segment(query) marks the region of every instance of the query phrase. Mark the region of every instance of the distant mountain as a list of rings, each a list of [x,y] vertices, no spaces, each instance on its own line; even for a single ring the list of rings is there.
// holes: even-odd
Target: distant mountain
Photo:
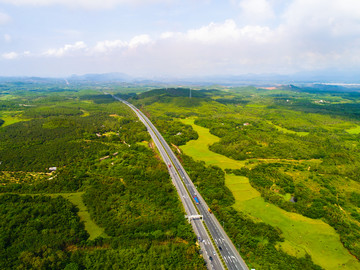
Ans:
[[[65,78],[51,78],[29,77],[0,77],[0,81],[16,81],[31,82],[46,83],[52,81],[70,83],[83,83],[87,84],[96,83],[125,83],[147,85],[156,85],[161,88],[164,85],[170,85],[176,87],[210,86],[214,84],[220,84],[226,86],[242,86],[246,85],[263,86],[298,84],[360,84],[360,71],[326,70],[318,71],[307,71],[290,74],[278,74],[274,73],[268,74],[250,74],[228,75],[219,75],[199,76],[198,75],[178,77],[170,76],[136,77],[122,73],[111,73],[75,75]]]
[[[126,74],[122,73],[105,73],[101,74],[94,74],[74,75],[70,76],[72,77],[67,78],[70,83],[70,81],[83,82],[130,82],[134,80],[134,78]]]
[[[321,93],[329,93],[358,92],[360,91],[360,84],[338,84],[340,85],[335,84],[317,83],[310,83],[308,84],[303,84],[291,85],[293,84],[287,85],[283,85],[279,87],[280,89],[293,91],[300,92]]]
[[[37,77],[22,77],[18,76],[20,77],[0,77],[0,82],[6,82],[15,83],[22,84],[20,83],[25,83],[30,84],[28,83],[41,84],[49,84],[60,83],[64,83],[64,79],[60,78],[55,78]]]

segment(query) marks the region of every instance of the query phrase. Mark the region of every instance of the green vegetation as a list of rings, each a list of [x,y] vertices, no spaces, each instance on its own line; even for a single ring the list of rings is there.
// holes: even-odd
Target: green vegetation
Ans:
[[[194,118],[187,118],[180,121],[188,125],[192,125],[193,129],[198,133],[200,140],[194,141],[196,140],[189,141],[187,144],[180,147],[186,154],[192,157],[196,160],[200,160],[205,161],[207,165],[217,165],[223,169],[227,168],[238,169],[245,165],[238,161],[231,159],[219,154],[217,154],[209,150],[209,146],[219,141],[219,138],[209,133],[208,129],[195,125],[194,124]]]
[[[279,229],[266,224],[263,222],[256,222],[249,216],[237,211],[233,207],[236,197],[234,197],[231,191],[225,184],[226,180],[224,172],[218,166],[206,166],[203,161],[195,161],[187,155],[181,155],[180,157],[186,170],[206,201],[220,221],[224,221],[225,229],[233,241],[234,245],[238,247],[241,253],[251,268],[280,269],[288,269],[289,264],[294,269],[321,269],[321,267],[314,265],[309,255],[299,258],[289,255],[281,250],[277,249],[278,243],[282,243],[284,240]]]
[[[13,194],[5,194],[0,197],[0,222],[1,232],[0,241],[1,245],[0,260],[0,265],[1,269],[13,269],[18,267],[21,269],[35,268],[40,269],[62,269],[66,264],[68,260],[68,255],[64,250],[71,245],[78,245],[87,239],[88,235],[76,214],[77,210],[76,207],[62,197],[52,198],[44,196],[21,196]]]
[[[48,194],[52,197],[61,196],[68,200],[77,207],[79,211],[77,213],[80,218],[80,222],[81,221],[84,223],[85,229],[89,234],[89,240],[93,240],[99,237],[107,238],[108,236],[104,231],[104,229],[96,224],[91,218],[90,214],[85,204],[84,204],[82,196],[83,196],[84,192],[77,192],[75,193],[58,193]]]
[[[142,142],[150,139],[146,129],[129,109],[109,96],[92,91],[64,89],[60,90],[37,86],[34,92],[26,91],[26,86],[21,84],[21,90],[7,89],[14,94],[12,100],[0,99],[0,115],[14,115],[20,120],[6,126],[6,120],[0,128],[0,211],[2,215],[0,223],[0,269],[7,269],[144,269],[206,269],[195,242],[196,238],[184,217],[184,213],[176,192],[169,178],[166,167],[156,156],[152,149],[144,146]],[[183,141],[189,133],[191,138],[196,138],[190,127],[185,127]],[[21,107],[19,112],[19,104],[30,105]]]
[[[232,193],[235,199],[234,209],[245,212],[256,220],[260,220],[266,223],[279,228],[283,235],[285,242],[280,243],[279,246],[283,250],[291,255],[298,257],[303,257],[307,252],[313,258],[314,262],[327,269],[354,269],[359,265],[343,246],[336,231],[321,220],[310,219],[294,213],[287,212],[265,201],[260,197],[260,193],[250,185],[248,178],[243,176],[237,176],[233,174],[225,174],[225,183]],[[204,151],[204,146],[219,140],[220,139],[209,133],[208,129],[193,125],[194,129],[199,133],[199,139],[195,141],[191,141],[181,148],[185,154],[193,156],[195,159],[204,161],[210,165],[218,164],[218,166],[225,170],[231,168],[233,169],[245,167],[244,161],[236,161],[210,151],[211,150]],[[185,122],[189,123],[194,122],[186,118]],[[279,176],[273,178],[279,179]]]
[[[185,124],[190,124],[199,135],[199,139],[191,141],[180,147],[184,153],[211,166],[216,165],[226,171],[224,184],[231,190],[235,200],[232,211],[249,214],[249,218],[257,222],[262,221],[279,229],[285,241],[277,240],[274,246],[279,252],[276,256],[281,256],[281,250],[299,258],[305,258],[311,254],[312,260],[326,269],[353,269],[359,267],[360,250],[357,239],[360,238],[358,194],[360,155],[359,151],[360,141],[355,129],[359,126],[358,105],[358,95],[345,92],[319,92],[293,87],[272,91],[250,88],[234,88],[221,93],[202,90],[197,102],[188,99],[190,106],[184,106],[185,95],[182,93],[167,95],[165,91],[146,103],[140,98],[135,102],[155,120],[161,117],[166,121],[180,119]],[[197,184],[208,203],[213,206],[218,217],[223,216],[229,200],[224,204],[218,203],[219,198],[211,198],[211,189],[220,194],[217,186],[199,181]],[[262,267],[269,264],[266,258],[256,256],[256,260]],[[249,264],[253,262],[244,251],[240,250]],[[195,179],[204,173],[200,173],[191,175]],[[180,156],[185,164],[187,159]],[[150,91],[146,97],[152,96]],[[268,245],[267,239],[263,244]]]
[[[1,224],[0,244],[1,268],[86,269],[110,268],[143,269],[205,269],[190,226],[183,218],[183,211],[166,169],[155,149],[151,148],[147,131],[126,106],[99,92],[104,89],[132,102],[148,115],[177,153],[194,182],[229,235],[250,267],[258,269],[339,269],[359,269],[360,247],[360,182],[359,91],[335,91],[324,86],[308,87],[285,86],[272,90],[244,87],[192,90],[192,99],[188,98],[191,90],[183,88],[168,88],[144,92],[149,86],[96,85],[91,91],[86,84],[79,84],[71,88],[57,82],[29,83],[3,83],[0,88],[0,198],[6,199],[0,206],[7,222]],[[35,214],[14,225],[16,235],[10,237],[8,225],[24,213],[21,207],[12,207],[18,203],[24,204],[24,211]],[[48,225],[42,222],[54,219],[56,212],[56,220]]]
[[[360,126],[356,126],[358,127],[347,129],[346,131],[350,134],[360,134]]]

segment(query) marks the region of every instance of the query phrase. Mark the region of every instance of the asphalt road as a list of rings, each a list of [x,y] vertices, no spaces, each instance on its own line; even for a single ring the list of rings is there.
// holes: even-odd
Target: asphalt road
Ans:
[[[185,209],[186,215],[202,215],[203,219],[192,219],[191,224],[196,234],[205,260],[209,269],[225,269],[220,257],[221,257],[229,270],[248,270],[248,268],[229,238],[214,215],[208,211],[209,207],[199,193],[179,161],[166,142],[156,128],[144,114],[134,106],[126,101],[119,98],[113,95],[115,99],[122,102],[130,107],[147,128],[164,161],[167,165],[170,175],[179,195]],[[193,196],[198,196],[199,204],[195,204]],[[211,235],[214,241],[209,237],[208,230]],[[204,223],[208,229],[206,230]]]

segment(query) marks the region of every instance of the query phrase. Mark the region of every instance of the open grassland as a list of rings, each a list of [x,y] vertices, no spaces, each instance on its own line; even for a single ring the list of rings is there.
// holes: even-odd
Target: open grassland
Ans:
[[[236,200],[233,206],[237,210],[245,212],[255,219],[263,221],[282,230],[285,240],[279,247],[288,253],[292,255],[300,257],[308,253],[312,258],[315,263],[326,269],[360,269],[360,263],[345,249],[340,241],[339,236],[333,228],[321,220],[307,218],[299,214],[286,212],[278,207],[264,201],[259,192],[252,187],[246,177],[227,174],[225,179],[225,183],[232,192]],[[185,146],[180,146],[183,152],[197,160],[202,160],[208,165],[216,165],[224,169],[229,168],[233,169],[243,167],[246,162],[233,160],[213,152],[208,149],[208,145],[213,143],[219,141],[219,138],[209,133],[208,129],[198,126],[194,124],[194,119],[183,119],[183,123],[192,125],[199,135],[199,139],[188,142]]]
[[[294,134],[301,136],[305,136],[309,134],[309,132],[298,132],[284,128],[280,126],[274,124],[269,121],[267,122],[271,124],[276,128],[276,129],[285,133]]]
[[[22,112],[20,111],[4,111],[0,112],[0,119],[4,120],[4,125],[3,123],[2,127],[8,126],[15,123],[22,121],[26,121],[28,119],[24,119],[20,116]]]
[[[360,134],[360,125],[356,126],[358,127],[347,129],[346,132],[348,132],[350,134]]]
[[[17,96],[9,94],[6,94],[0,93],[0,100],[3,101],[12,100],[17,98]]]
[[[260,193],[250,185],[249,180],[247,177],[241,176],[237,176],[233,174],[227,174],[226,177],[225,183],[227,187],[231,190],[234,196],[236,201],[235,205],[236,205],[240,202],[251,200],[251,199],[260,197]]]
[[[359,269],[360,265],[358,261],[350,255],[348,251],[343,247],[340,241],[339,236],[333,228],[321,220],[308,218],[298,214],[287,212],[271,204],[266,202],[260,196],[252,199],[244,201],[236,201],[234,208],[247,213],[252,216],[269,224],[280,228],[286,241],[280,245],[283,250],[292,255],[297,256],[303,256],[306,252],[311,255],[314,262],[326,269]]]
[[[190,118],[181,120],[185,124],[192,125],[194,129],[199,135],[199,140],[193,140],[189,142],[185,145],[180,147],[182,151],[183,151],[188,155],[192,157],[197,160],[202,160],[208,165],[216,165],[223,169],[227,168],[234,169],[238,169],[245,165],[245,161],[236,161],[219,154],[213,152],[209,150],[208,146],[220,140],[219,138],[209,133],[209,129],[201,127],[194,124],[194,119]]]

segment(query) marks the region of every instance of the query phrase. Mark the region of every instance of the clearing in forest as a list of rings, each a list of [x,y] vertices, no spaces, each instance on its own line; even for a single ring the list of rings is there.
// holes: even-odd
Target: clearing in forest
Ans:
[[[77,206],[79,210],[78,214],[80,218],[80,221],[84,221],[85,229],[89,234],[89,239],[92,240],[100,236],[104,238],[108,237],[104,231],[104,229],[98,226],[91,218],[87,208],[82,199],[82,194],[83,196],[84,192],[77,192],[73,193],[63,193],[45,194],[54,197],[61,196],[68,200],[72,203]]]

